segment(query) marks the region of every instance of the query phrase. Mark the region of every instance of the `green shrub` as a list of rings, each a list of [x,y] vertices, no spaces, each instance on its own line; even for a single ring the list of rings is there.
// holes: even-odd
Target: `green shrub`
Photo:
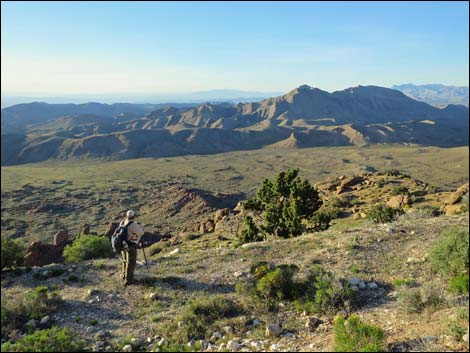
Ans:
[[[294,265],[280,265],[275,269],[267,273],[262,277],[261,277],[256,285],[256,290],[259,296],[263,297],[266,299],[292,299],[295,289],[295,284],[293,278],[294,274],[298,271],[298,267]]]
[[[418,314],[427,309],[435,310],[446,305],[447,301],[443,290],[432,283],[419,288],[412,288],[401,286],[398,291],[398,306],[400,310],[408,314]]]
[[[312,217],[311,217],[310,221],[312,224],[312,231],[316,232],[323,231],[329,228],[332,217],[326,212],[322,211],[316,211]]]
[[[306,278],[298,279],[295,277],[298,271],[298,267],[294,265],[283,265],[275,266],[265,262],[261,262],[252,267],[250,271],[254,278],[253,283],[237,283],[236,288],[237,292],[241,294],[247,294],[255,298],[261,299],[267,305],[269,310],[272,310],[275,306],[276,301],[281,300],[293,301],[297,311],[307,311],[311,313],[324,312],[336,312],[343,309],[348,310],[356,304],[355,301],[356,297],[348,282],[339,280],[331,273],[324,270],[320,265],[315,265],[310,268],[309,273]]]
[[[334,348],[336,352],[385,352],[384,341],[384,331],[380,328],[376,326],[363,323],[358,316],[354,315],[347,319],[340,317],[335,320],[334,329],[335,327],[335,338]]]
[[[392,196],[403,195],[407,195],[409,192],[408,188],[405,187],[400,185],[401,186],[396,186],[392,188],[391,193]]]
[[[465,274],[461,274],[451,278],[449,282],[449,291],[453,293],[460,294],[461,294],[469,293],[469,275],[470,274],[466,273]]]
[[[371,207],[367,212],[367,218],[371,220],[375,223],[385,223],[394,221],[401,212],[398,210],[388,206],[384,204],[378,203]]]
[[[262,232],[285,238],[301,235],[304,229],[302,221],[311,218],[315,211],[319,209],[323,203],[317,190],[306,179],[302,180],[298,175],[299,169],[289,169],[285,172],[282,172],[272,181],[265,179],[257,193],[254,197],[246,201],[244,205],[246,210],[260,213],[261,217],[264,221],[260,228]]]
[[[25,253],[25,247],[17,241],[7,238],[5,234],[1,234],[1,269],[14,267],[22,265]]]
[[[65,247],[63,254],[64,257],[67,262],[77,262],[82,260],[86,260],[96,258],[108,258],[114,255],[112,248],[108,239],[103,237],[89,235],[87,236],[83,236],[76,239],[73,244]]]
[[[443,233],[430,250],[429,257],[433,270],[448,275],[455,275],[464,272],[468,273],[469,263],[469,257],[468,253],[469,243],[469,233],[468,229],[451,229]]]
[[[348,281],[337,279],[331,272],[324,270],[320,265],[315,265],[310,268],[310,273],[307,278],[307,282],[305,286],[305,295],[295,302],[295,306],[298,311],[306,311],[310,313],[335,313],[341,310],[349,311],[356,303],[356,293],[350,286]]]
[[[21,338],[14,343],[9,342],[2,344],[1,349],[2,352],[85,352],[86,350],[85,342],[79,338],[75,331],[64,328],[60,329],[56,327],[44,330],[38,330],[31,334]]]
[[[8,337],[9,333],[15,330],[21,330],[24,324],[31,319],[35,319],[37,320],[57,310],[62,303],[62,300],[58,294],[49,290],[46,286],[39,286],[33,290],[29,291],[20,298],[12,301],[2,298],[1,305],[1,334],[3,338]]]
[[[69,276],[68,279],[70,282],[78,282],[79,280],[78,276],[72,274],[72,275]]]
[[[219,295],[206,298],[198,299],[192,302],[184,313],[178,317],[176,321],[168,329],[168,335],[174,338],[180,343],[189,341],[193,339],[204,339],[210,331],[211,326],[216,322],[225,318],[230,318],[235,317],[244,312],[241,306],[231,299]],[[179,328],[174,324],[181,321],[184,322],[184,326]]]
[[[416,281],[412,278],[400,278],[393,281],[393,286],[396,288],[403,286],[411,287],[416,286]]]
[[[245,227],[242,231],[239,237],[239,243],[242,244],[251,242],[255,242],[264,240],[264,237],[260,234],[259,230],[255,224],[252,217],[246,215],[244,219]]]

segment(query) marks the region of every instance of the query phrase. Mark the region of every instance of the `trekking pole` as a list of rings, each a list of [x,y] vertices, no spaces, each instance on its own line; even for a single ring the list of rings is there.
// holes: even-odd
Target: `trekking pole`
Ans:
[[[149,270],[146,256],[145,251],[143,246],[142,249],[144,257],[147,270],[149,273]]]

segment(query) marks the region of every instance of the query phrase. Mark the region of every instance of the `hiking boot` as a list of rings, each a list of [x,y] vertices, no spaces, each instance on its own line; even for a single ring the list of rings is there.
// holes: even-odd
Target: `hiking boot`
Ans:
[[[137,284],[139,283],[135,280],[126,280],[128,281],[124,281],[124,286],[133,285]]]

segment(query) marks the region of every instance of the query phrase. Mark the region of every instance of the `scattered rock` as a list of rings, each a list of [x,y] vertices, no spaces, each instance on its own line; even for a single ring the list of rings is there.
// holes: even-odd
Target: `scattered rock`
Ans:
[[[122,348],[123,352],[132,352],[133,350],[133,348],[131,344],[128,344],[126,345]]]
[[[227,346],[226,348],[230,351],[236,351],[240,350],[241,346],[239,342],[235,340],[231,340],[227,342]]]
[[[309,317],[306,322],[305,327],[305,328],[311,332],[314,332],[317,328],[322,322],[322,321],[314,317]]]
[[[264,344],[260,341],[256,340],[257,341],[251,341],[250,344],[251,347],[256,349],[260,350],[264,348]]]
[[[87,295],[90,297],[95,295],[98,294],[98,290],[94,289],[90,289],[87,291]]]
[[[157,343],[158,348],[159,347],[163,346],[166,342],[165,338],[161,338]]]
[[[174,255],[179,254],[181,250],[179,249],[181,248],[177,248],[175,249],[169,253],[168,252],[168,256],[170,256]]]
[[[257,326],[261,323],[260,322],[258,319],[254,319],[252,323],[252,325],[256,327]]]
[[[40,321],[40,325],[46,325],[49,321],[50,318],[49,315],[47,315],[43,317]]]
[[[375,282],[371,282],[367,284],[368,288],[371,289],[377,289],[378,287],[378,286]]]
[[[153,300],[157,300],[158,298],[157,294],[153,292],[154,293],[150,293],[148,296],[148,299]]]
[[[278,337],[283,331],[282,327],[278,324],[280,323],[274,323],[276,324],[271,324],[267,326],[265,334],[268,337]]]
[[[215,331],[212,335],[212,337],[210,337],[214,340],[217,340],[221,338],[222,338],[222,334],[218,331]]]
[[[138,338],[132,338],[131,341],[132,346],[134,347],[141,346],[143,343],[142,339]]]
[[[406,205],[410,204],[410,200],[408,196],[409,195],[395,195],[397,196],[392,196],[387,203],[388,206],[396,209],[400,209],[402,208]]]
[[[226,333],[227,334],[233,334],[234,332],[234,328],[232,326],[228,325],[229,326],[224,326],[222,329],[222,331]]]
[[[24,326],[27,331],[34,331],[34,330],[36,327],[36,320],[32,319],[30,319],[30,320],[26,322]]]

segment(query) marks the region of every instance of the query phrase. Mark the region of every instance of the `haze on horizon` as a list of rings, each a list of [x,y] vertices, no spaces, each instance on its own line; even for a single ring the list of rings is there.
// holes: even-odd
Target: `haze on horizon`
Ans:
[[[31,3],[6,1],[1,3],[1,75],[2,97],[6,95],[66,96],[77,95],[91,96],[173,94],[220,89],[234,89],[255,92],[286,92],[304,83],[329,91],[360,85],[376,85],[389,87],[395,84],[411,82],[415,84],[437,83],[468,87],[469,67],[468,2],[403,2],[393,3],[375,2],[336,3],[307,2],[190,2],[186,3],[128,2],[39,2]]]

